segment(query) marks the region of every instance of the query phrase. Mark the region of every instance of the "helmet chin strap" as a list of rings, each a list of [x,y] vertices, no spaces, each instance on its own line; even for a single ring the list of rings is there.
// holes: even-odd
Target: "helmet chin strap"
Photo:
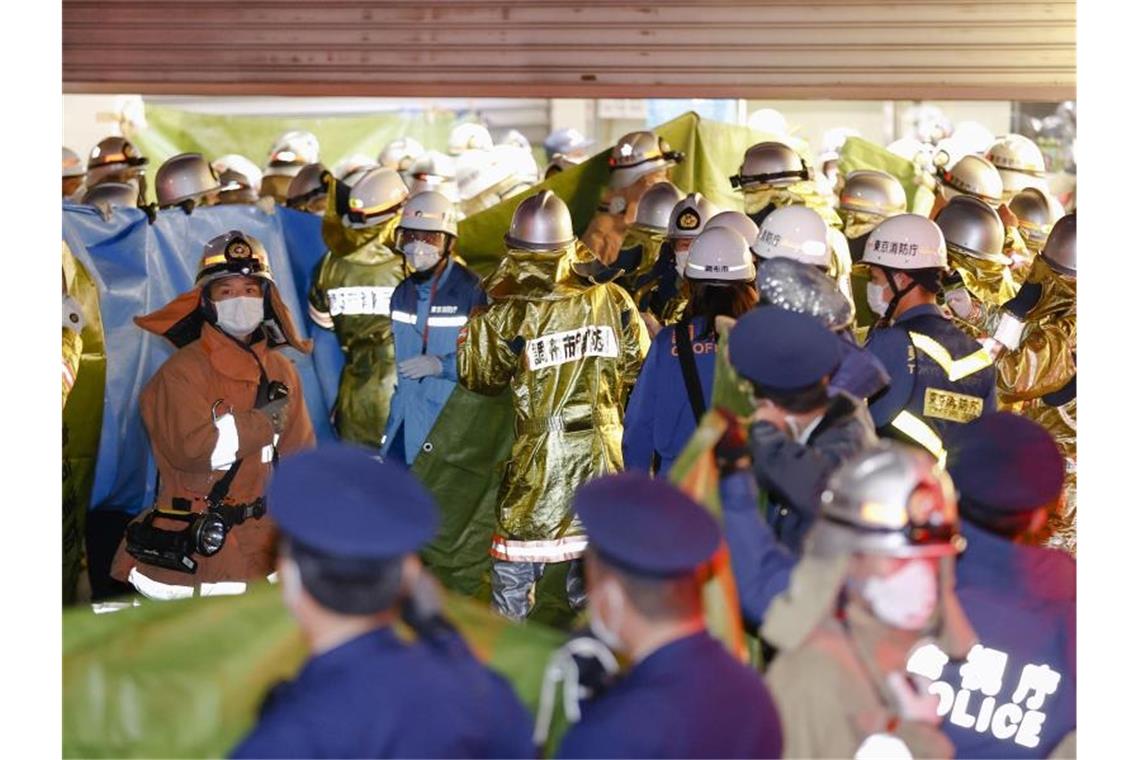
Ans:
[[[900,290],[897,286],[894,279],[895,272],[884,270],[887,282],[891,289],[893,295],[882,318],[885,322],[889,324],[896,310],[901,299],[918,285],[918,281],[912,278],[910,284]]]

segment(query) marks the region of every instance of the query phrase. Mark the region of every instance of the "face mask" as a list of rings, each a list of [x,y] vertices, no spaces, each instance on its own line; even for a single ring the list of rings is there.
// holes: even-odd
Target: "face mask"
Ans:
[[[674,244],[675,265],[678,276],[683,276],[688,259],[691,246],[682,244],[683,245]]]
[[[238,338],[243,338],[253,332],[265,319],[263,298],[259,297],[236,297],[220,301],[215,301],[214,305],[217,312],[217,326],[229,335]]]
[[[931,564],[925,561],[913,561],[907,563],[891,575],[884,577],[875,577],[866,581],[862,590],[862,596],[869,604],[876,617],[883,622],[895,628],[912,631],[920,630],[929,622],[938,601],[938,591],[937,576]]]
[[[413,270],[417,272],[423,272],[431,269],[436,266],[443,256],[440,249],[429,243],[418,240],[414,240],[404,247],[402,252]]]
[[[592,596],[590,606],[590,620],[589,627],[594,636],[613,651],[618,652],[623,651],[624,645],[616,632],[621,620],[623,602],[619,591],[614,585],[608,584]],[[614,608],[612,624],[606,624],[600,611],[604,601],[609,601],[610,606]]]
[[[867,282],[866,291],[868,306],[877,316],[884,317],[889,307],[890,299],[886,297],[887,285],[880,286],[872,282]]]

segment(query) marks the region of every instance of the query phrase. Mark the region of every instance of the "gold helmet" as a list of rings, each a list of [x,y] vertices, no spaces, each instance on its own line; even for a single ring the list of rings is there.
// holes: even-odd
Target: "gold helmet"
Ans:
[[[204,248],[202,257],[199,263],[195,284],[200,287],[216,280],[231,276],[243,275],[257,277],[272,282],[273,280],[267,253],[262,243],[255,236],[236,230],[231,230],[208,241]]]

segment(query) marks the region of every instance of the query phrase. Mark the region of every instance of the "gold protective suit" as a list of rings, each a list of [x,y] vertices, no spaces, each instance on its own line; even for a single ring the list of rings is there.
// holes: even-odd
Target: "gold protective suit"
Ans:
[[[1031,250],[1026,240],[1022,235],[1017,226],[1005,225],[1005,238],[1003,246],[1003,253],[1012,259],[1013,263],[1010,268],[1011,277],[1018,288],[1028,275],[1034,258],[1039,251]]]
[[[581,237],[581,242],[589,248],[604,265],[612,264],[617,257],[627,231],[633,224],[636,218],[638,204],[643,194],[653,185],[667,178],[667,170],[664,168],[648,173],[640,177],[629,186],[617,189],[607,188],[604,192],[597,211],[586,230]],[[615,202],[619,206],[621,210],[614,208]]]
[[[397,211],[390,219],[372,227],[357,229],[344,226],[336,213],[335,204],[330,203],[322,220],[322,236],[329,249],[316,268],[309,294],[309,313],[314,322],[323,328],[334,330],[346,360],[340,379],[334,413],[335,425],[340,439],[379,448],[396,382],[396,369],[389,300],[394,289],[404,278],[404,260],[391,246],[400,215]],[[336,190],[330,185],[330,198]]]
[[[651,283],[645,282],[657,261],[665,236],[664,232],[634,224],[627,231],[619,247],[622,253],[640,247],[641,255],[639,263],[632,271],[628,271],[618,277],[615,281],[625,289],[633,298],[635,303],[640,304],[640,297],[651,290]]]
[[[649,347],[648,334],[629,295],[617,284],[589,284],[573,274],[570,267],[574,245],[552,252],[535,252],[511,248],[486,284],[492,306],[471,318],[457,352],[458,379],[468,389],[488,396],[510,389],[514,406],[516,436],[499,491],[497,528],[490,554],[499,560],[525,562],[560,562],[581,556],[586,544],[580,522],[570,509],[575,488],[591,478],[623,469],[621,447],[623,409]]]
[[[1076,279],[1053,271],[1044,259],[1036,258],[1026,281],[1027,285],[1039,284],[1042,289],[1038,301],[1026,316],[1024,332],[1018,349],[1005,352],[996,362],[999,397],[1003,404],[1043,425],[1053,435],[1066,459],[1066,502],[1050,516],[1048,545],[1061,547],[1076,555],[1076,397],[1059,406],[1048,405],[1042,397],[1064,389],[1076,376]]]
[[[991,335],[1000,314],[1000,307],[1017,294],[1018,286],[1011,275],[1010,268],[1003,264],[973,257],[954,251],[948,251],[948,262],[950,269],[959,275],[975,306],[974,315],[965,319],[952,312],[953,321],[971,337],[978,338]]]

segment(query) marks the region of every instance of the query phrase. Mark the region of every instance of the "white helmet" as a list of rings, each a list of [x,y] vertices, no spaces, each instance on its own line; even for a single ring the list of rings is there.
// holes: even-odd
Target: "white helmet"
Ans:
[[[389,168],[404,172],[408,171],[415,160],[424,153],[424,146],[412,137],[402,137],[391,141],[383,148],[377,159],[377,163],[384,168]]]
[[[779,136],[788,136],[788,125],[785,117],[780,111],[769,108],[763,108],[751,113],[748,118],[747,125],[750,129]]]
[[[612,189],[619,189],[631,185],[644,175],[648,173],[665,169],[678,163],[683,159],[683,154],[672,150],[667,141],[648,131],[635,131],[622,136],[611,150],[608,162],[611,174],[609,184]]]
[[[741,211],[727,210],[719,213],[712,217],[705,226],[705,230],[717,227],[725,227],[736,230],[748,243],[755,241],[759,233],[759,228],[754,221]]]
[[[337,180],[344,183],[349,175],[357,174],[362,169],[368,169],[375,168],[379,165],[370,157],[361,153],[355,153],[343,159],[332,168],[332,173]],[[358,175],[353,179],[359,179]],[[350,181],[345,184],[352,184]]]
[[[229,173],[239,175],[245,180],[245,186],[254,190],[258,190],[261,184],[262,172],[253,161],[239,154],[228,154],[215,159],[211,165],[221,180],[226,178],[222,175]]]
[[[291,131],[283,134],[275,142],[270,152],[265,176],[295,176],[304,165],[319,162],[319,143],[315,135],[306,131]]]
[[[86,175],[86,169],[80,157],[72,150],[64,146],[62,149],[62,177],[67,178],[82,177]]]
[[[439,192],[426,191],[411,197],[404,206],[398,227],[402,229],[439,232],[443,232],[454,237],[458,234],[457,213],[453,203]]]
[[[765,218],[751,247],[752,253],[761,259],[788,258],[825,269],[829,269],[831,262],[827,225],[818,213],[804,206],[786,206],[774,210]]]
[[[947,249],[942,231],[933,221],[921,215],[906,213],[885,220],[872,230],[868,237],[861,262],[868,265],[875,265],[891,269],[902,270],[937,269],[945,270],[947,266]]]
[[[448,140],[448,153],[454,156],[473,150],[489,150],[495,145],[487,127],[478,123],[468,122],[457,125],[451,130]]]
[[[698,192],[689,194],[675,205],[670,215],[666,236],[671,239],[697,237],[711,218],[717,214],[718,210],[714,204]]]
[[[756,276],[755,264],[748,248],[748,241],[730,226],[713,227],[709,225],[696,237],[689,250],[689,254],[684,266],[683,276],[691,280],[721,281],[725,282],[754,280]]]
[[[502,137],[497,146],[507,146],[524,149],[529,152],[532,150],[531,144],[526,136],[516,129],[510,129]]]
[[[825,131],[821,141],[821,151],[817,160],[822,164],[831,161],[837,161],[841,150],[849,137],[861,137],[860,131],[847,127],[835,127]]]
[[[998,138],[985,152],[985,156],[999,171],[1020,173],[1038,177],[1045,176],[1045,162],[1041,150],[1033,140],[1019,134],[1011,133]]]
[[[456,181],[456,163],[454,158],[434,150],[428,150],[413,162],[410,172],[412,182],[409,187],[410,194],[415,194],[428,190],[435,190],[442,193],[454,202],[459,202],[459,193]]]
[[[904,137],[898,139],[887,145],[887,151],[909,162],[913,162],[921,155],[928,151],[928,147],[923,143],[915,138],[911,137]]]

